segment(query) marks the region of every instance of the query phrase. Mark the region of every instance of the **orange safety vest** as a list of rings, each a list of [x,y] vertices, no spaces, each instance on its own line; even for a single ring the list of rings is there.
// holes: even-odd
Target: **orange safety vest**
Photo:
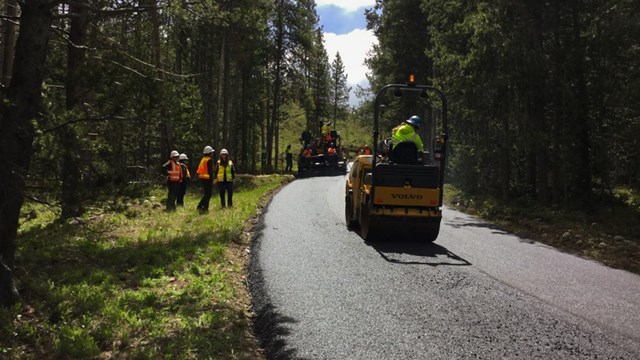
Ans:
[[[372,154],[370,149],[369,148],[365,148],[363,151],[364,155],[370,155]]]
[[[334,148],[329,148],[328,151],[329,154],[336,154],[336,149]]]
[[[170,161],[170,166],[168,170],[168,173],[167,180],[173,182],[181,182],[182,180],[182,169],[180,165],[178,165],[175,161],[171,160]]]
[[[302,154],[304,158],[310,158],[311,156],[311,150],[309,149],[304,149]]]
[[[202,179],[210,179],[210,175],[209,175],[207,166],[207,162],[213,158],[206,156],[204,157],[203,157],[198,167],[197,172],[199,178]]]

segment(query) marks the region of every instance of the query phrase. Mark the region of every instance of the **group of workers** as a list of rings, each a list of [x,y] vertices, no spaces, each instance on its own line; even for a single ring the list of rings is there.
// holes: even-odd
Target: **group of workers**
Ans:
[[[221,149],[219,157],[217,161],[214,159],[215,151],[211,146],[205,146],[203,150],[203,157],[200,162],[196,171],[198,177],[202,186],[203,195],[197,206],[198,212],[203,213],[208,212],[210,200],[212,193],[213,185],[217,183],[222,208],[233,206],[233,181],[235,177],[235,169],[227,149]],[[168,193],[167,197],[166,210],[169,211],[175,210],[178,206],[184,206],[184,199],[191,176],[187,162],[189,160],[186,154],[180,154],[175,150],[170,153],[170,159],[162,166],[166,174]]]

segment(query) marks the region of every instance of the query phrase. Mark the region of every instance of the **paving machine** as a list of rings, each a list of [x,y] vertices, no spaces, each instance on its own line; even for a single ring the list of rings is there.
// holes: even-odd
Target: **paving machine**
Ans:
[[[303,132],[301,136],[302,147],[298,159],[298,177],[328,175],[337,175],[345,173],[348,162],[348,157],[347,150],[341,145],[341,138],[339,134],[336,130],[331,130],[329,134],[325,136],[315,137],[308,131]]]
[[[427,242],[434,242],[438,236],[442,217],[443,191],[446,157],[447,133],[447,100],[443,93],[435,87],[415,84],[412,76],[407,84],[391,84],[384,87],[377,93],[374,103],[374,127],[373,136],[374,144],[378,144],[380,107],[382,95],[391,90],[397,95],[407,92],[420,92],[421,98],[426,98],[429,93],[434,93],[439,97],[442,107],[442,116],[441,133],[436,136],[433,130],[430,141],[425,141],[427,150],[417,149],[414,142],[391,143],[388,138],[373,148],[373,155],[361,155],[356,158],[347,177],[345,191],[345,214],[347,227],[355,227],[359,225],[361,236],[366,240],[395,237],[404,235]]]

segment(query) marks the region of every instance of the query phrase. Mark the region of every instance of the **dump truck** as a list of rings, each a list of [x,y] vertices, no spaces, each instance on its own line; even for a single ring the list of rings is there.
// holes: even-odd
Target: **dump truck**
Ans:
[[[359,226],[361,236],[366,240],[388,239],[403,235],[426,242],[433,242],[438,237],[442,215],[444,177],[446,160],[447,130],[447,99],[439,89],[425,85],[418,85],[410,80],[407,84],[389,84],[382,88],[375,97],[373,140],[379,146],[374,146],[372,155],[360,155],[354,160],[347,177],[345,188],[345,219],[347,227],[354,228]],[[418,149],[413,142],[402,142],[393,145],[388,138],[378,143],[378,129],[382,95],[388,91],[394,91],[396,95],[406,92],[420,92],[420,98],[426,98],[428,93],[435,93],[442,105],[441,132],[437,135],[432,131],[432,138],[425,142],[427,150]]]
[[[336,175],[345,174],[348,162],[348,151],[342,146],[340,134],[335,130],[331,130],[329,137],[320,136],[315,138],[309,131],[303,132],[300,139],[302,146],[298,158],[298,177],[329,175]]]

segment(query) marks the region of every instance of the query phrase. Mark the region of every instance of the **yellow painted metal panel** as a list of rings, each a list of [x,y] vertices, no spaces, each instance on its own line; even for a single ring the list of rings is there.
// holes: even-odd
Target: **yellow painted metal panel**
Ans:
[[[376,186],[374,204],[379,205],[413,206],[426,207],[435,207],[439,206],[440,189],[424,188],[411,188],[389,187]]]

